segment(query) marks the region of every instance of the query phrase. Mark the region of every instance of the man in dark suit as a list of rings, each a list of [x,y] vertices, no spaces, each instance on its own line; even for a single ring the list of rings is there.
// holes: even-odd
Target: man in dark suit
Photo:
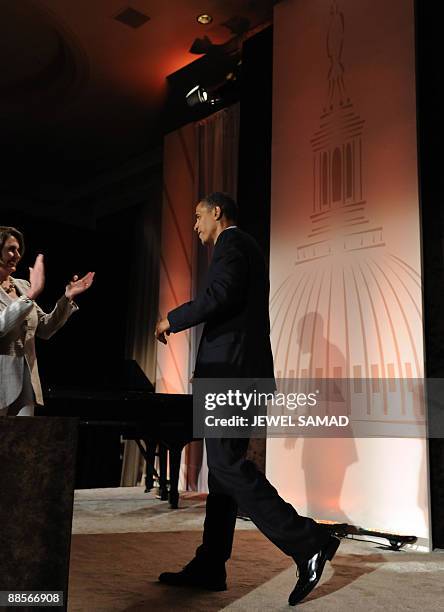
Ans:
[[[203,244],[214,244],[214,249],[206,287],[195,299],[172,310],[157,324],[156,335],[159,341],[167,343],[166,335],[179,332],[205,322],[194,372],[194,378],[239,378],[274,379],[272,355],[269,334],[269,282],[266,262],[255,240],[236,226],[237,205],[228,195],[216,192],[201,200],[196,207],[196,222],[194,228]],[[158,580],[169,585],[192,586],[215,590],[226,590],[225,564],[231,554],[238,504],[265,535],[285,553],[294,559],[298,567],[298,580],[289,598],[289,604],[294,605],[303,599],[318,583],[327,559],[332,560],[340,541],[328,530],[311,519],[298,515],[294,508],[283,500],[262,472],[245,457],[249,439],[206,438],[209,478],[203,540],[191,562],[180,572],[164,572]]]

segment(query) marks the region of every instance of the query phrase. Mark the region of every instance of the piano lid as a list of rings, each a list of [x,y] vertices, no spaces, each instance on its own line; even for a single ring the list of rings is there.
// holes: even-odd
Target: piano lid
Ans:
[[[135,360],[123,359],[116,362],[110,363],[107,368],[89,368],[83,375],[70,383],[62,385],[51,385],[46,389],[44,394],[46,397],[77,396],[83,396],[96,395],[97,393],[114,394],[118,396],[127,395],[132,395],[136,396],[154,392],[154,387],[143,371]]]

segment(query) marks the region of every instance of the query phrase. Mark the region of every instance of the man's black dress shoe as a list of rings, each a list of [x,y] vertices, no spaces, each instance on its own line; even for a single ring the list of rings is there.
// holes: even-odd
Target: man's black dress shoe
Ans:
[[[159,575],[159,582],[173,586],[184,586],[198,588],[213,591],[222,591],[227,590],[225,569],[218,571],[213,571],[198,565],[192,561],[182,570],[178,572],[165,572]]]
[[[311,558],[303,563],[298,563],[299,576],[295,587],[291,593],[288,601],[289,605],[294,606],[307,596],[313,590],[320,580],[325,564],[327,560],[332,560],[339,546],[340,542],[339,538],[332,535],[326,544]]]

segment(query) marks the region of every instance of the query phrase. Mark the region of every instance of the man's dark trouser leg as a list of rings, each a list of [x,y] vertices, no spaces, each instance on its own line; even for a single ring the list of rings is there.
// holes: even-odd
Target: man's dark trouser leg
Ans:
[[[206,439],[210,494],[207,500],[207,511],[204,529],[203,543],[196,552],[196,557],[218,565],[226,561],[230,556],[238,504],[265,535],[286,554],[294,558],[297,563],[310,559],[328,540],[329,534],[311,519],[299,515],[293,507],[282,499],[263,473],[259,471],[254,463],[245,459],[248,443],[248,439]],[[217,493],[211,493],[217,486]]]
[[[209,470],[208,479],[208,484],[209,492],[206,503],[206,512],[202,545],[198,547],[196,554],[196,558],[203,561],[207,565],[211,567],[219,568],[224,565],[231,555],[238,506],[236,500],[223,489],[213,475]]]

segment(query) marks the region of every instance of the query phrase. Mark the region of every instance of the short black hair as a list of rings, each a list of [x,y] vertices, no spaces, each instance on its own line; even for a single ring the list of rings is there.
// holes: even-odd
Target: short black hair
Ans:
[[[22,257],[25,250],[24,238],[22,233],[14,227],[8,226],[0,226],[0,258],[1,256],[1,252],[8,238],[13,237],[17,240],[19,244],[20,256]]]
[[[238,215],[238,208],[237,204],[233,198],[226,193],[220,192],[213,192],[200,200],[200,203],[204,205],[209,209],[213,209],[217,206],[219,206],[221,210],[222,215],[227,219],[233,221],[237,221]]]

